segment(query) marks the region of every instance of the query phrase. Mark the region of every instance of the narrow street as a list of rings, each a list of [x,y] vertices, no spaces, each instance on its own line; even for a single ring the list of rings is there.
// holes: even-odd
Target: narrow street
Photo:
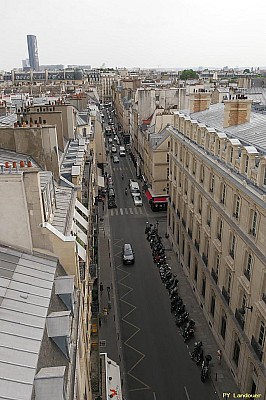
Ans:
[[[190,360],[188,347],[175,324],[173,316],[170,312],[170,302],[167,291],[162,283],[157,269],[153,261],[150,247],[144,232],[146,220],[153,223],[158,219],[159,223],[159,232],[164,236],[166,223],[166,213],[162,212],[156,213],[151,212],[147,200],[143,198],[144,207],[135,207],[130,193],[125,196],[125,188],[130,178],[135,178],[133,163],[126,158],[120,158],[119,164],[112,164],[112,175],[115,188],[117,208],[109,210],[109,215],[111,230],[111,251],[115,270],[116,286],[123,346],[124,363],[126,370],[127,400],[194,400],[199,399],[214,400],[218,398],[210,381],[203,384],[200,379],[200,368]],[[120,257],[123,243],[130,243],[135,253],[135,264],[124,266]],[[188,345],[192,350],[194,340]],[[125,177],[122,181],[122,172]]]

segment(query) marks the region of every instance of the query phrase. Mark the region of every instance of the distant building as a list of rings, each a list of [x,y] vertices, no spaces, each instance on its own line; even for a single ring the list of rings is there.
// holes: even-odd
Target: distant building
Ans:
[[[27,40],[29,57],[29,61],[31,69],[35,71],[39,71],[39,60],[38,53],[37,40],[36,36],[32,35],[27,35]]]

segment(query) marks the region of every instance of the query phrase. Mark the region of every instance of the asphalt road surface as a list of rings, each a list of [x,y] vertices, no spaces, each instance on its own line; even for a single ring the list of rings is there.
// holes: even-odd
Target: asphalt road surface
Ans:
[[[179,330],[175,325],[174,318],[170,311],[170,302],[167,291],[162,283],[156,266],[153,262],[150,246],[144,233],[146,221],[154,222],[159,219],[159,232],[162,227],[161,221],[166,219],[166,212],[153,213],[144,198],[144,207],[135,208],[130,192],[125,196],[125,188],[130,178],[135,178],[135,170],[127,154],[126,158],[120,158],[120,163],[112,165],[113,171],[112,175],[115,185],[116,200],[118,208],[109,210],[111,231],[112,254],[114,263],[122,340],[126,382],[126,400],[217,400],[218,398],[210,381],[202,383],[200,377],[201,369],[190,359],[188,346],[184,342]],[[131,243],[135,254],[135,265],[123,266],[121,252],[123,243]],[[191,350],[193,347],[193,339],[189,345]],[[121,177],[123,172],[124,181]]]

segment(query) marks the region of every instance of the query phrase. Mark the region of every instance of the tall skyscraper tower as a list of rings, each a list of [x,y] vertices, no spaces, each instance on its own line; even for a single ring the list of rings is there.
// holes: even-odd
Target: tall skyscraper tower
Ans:
[[[38,53],[37,40],[36,36],[32,35],[27,35],[27,39],[29,58],[30,66],[32,70],[37,71],[39,70],[39,60]]]

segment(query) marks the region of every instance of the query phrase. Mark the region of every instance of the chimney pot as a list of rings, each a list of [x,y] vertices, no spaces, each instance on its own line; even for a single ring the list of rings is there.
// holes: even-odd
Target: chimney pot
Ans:
[[[17,164],[17,162],[13,161],[12,166],[13,164],[13,168],[16,168]]]
[[[32,162],[29,160],[27,163],[27,167],[32,167]]]
[[[25,165],[25,163],[22,159],[20,162],[20,166],[22,169]]]
[[[9,168],[9,162],[5,162],[5,168]]]

